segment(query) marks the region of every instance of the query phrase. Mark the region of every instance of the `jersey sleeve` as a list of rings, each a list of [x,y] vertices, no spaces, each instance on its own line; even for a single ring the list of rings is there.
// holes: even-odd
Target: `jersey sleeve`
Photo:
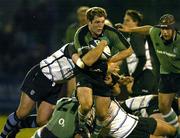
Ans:
[[[68,52],[70,57],[72,57],[73,54],[77,53],[77,49],[76,51],[75,47],[73,43],[70,43],[68,47]]]
[[[89,48],[88,45],[85,40],[87,32],[87,26],[84,26],[80,28],[76,31],[74,38],[74,45],[76,50],[80,56],[83,55],[88,52]]]
[[[110,42],[112,45],[112,55],[116,54],[118,52],[126,49],[131,46],[130,44],[122,34],[116,31],[113,31],[110,36],[111,39]]]

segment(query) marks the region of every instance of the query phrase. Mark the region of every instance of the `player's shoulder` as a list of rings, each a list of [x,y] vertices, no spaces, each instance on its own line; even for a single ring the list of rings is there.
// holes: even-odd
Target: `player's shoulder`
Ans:
[[[89,32],[88,25],[86,25],[79,27],[79,29],[77,31],[78,33],[83,34]]]
[[[156,27],[151,27],[149,31],[150,36],[151,35],[158,34],[160,33],[160,29]]]
[[[119,33],[119,31],[113,27],[106,25],[104,25],[104,31],[106,32],[115,33]]]
[[[105,25],[104,28],[104,34],[108,35],[108,36],[116,38],[114,37],[118,36],[120,38],[125,36],[119,31],[115,28],[107,25]]]

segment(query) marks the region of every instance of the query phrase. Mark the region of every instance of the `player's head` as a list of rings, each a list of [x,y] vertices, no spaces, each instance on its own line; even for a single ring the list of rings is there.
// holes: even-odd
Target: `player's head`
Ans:
[[[87,23],[86,12],[86,11],[90,8],[86,6],[82,6],[78,8],[76,14],[77,12],[77,17],[79,22],[81,26],[86,24]]]
[[[159,24],[155,26],[161,29],[161,36],[162,36],[164,40],[171,40],[173,38],[175,30],[176,30],[175,23],[175,19],[173,15],[169,14],[164,14],[164,15],[160,17]]]
[[[173,15],[169,14],[165,14],[161,16],[159,22],[158,26],[157,24],[156,27],[163,28],[168,28],[175,29],[175,19]]]
[[[88,22],[88,26],[91,33],[96,36],[96,35],[100,35],[102,32],[104,27],[105,21],[105,20],[107,17],[107,15],[106,10],[100,7],[93,7],[89,9],[86,14]]]
[[[123,25],[126,25],[128,27],[133,27],[140,26],[142,24],[143,16],[139,11],[135,10],[130,10],[130,9],[126,11],[124,18]]]

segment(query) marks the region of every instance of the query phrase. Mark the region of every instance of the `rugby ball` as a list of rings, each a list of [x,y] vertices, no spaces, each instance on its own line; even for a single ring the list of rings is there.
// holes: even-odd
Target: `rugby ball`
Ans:
[[[103,51],[101,55],[101,59],[106,60],[110,57],[111,57],[111,51],[109,47],[110,46],[106,46]]]

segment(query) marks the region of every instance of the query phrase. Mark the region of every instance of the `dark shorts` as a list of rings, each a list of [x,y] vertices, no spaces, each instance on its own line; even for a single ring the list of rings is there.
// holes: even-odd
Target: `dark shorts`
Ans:
[[[44,127],[41,132],[41,138],[59,138],[57,137],[50,131],[45,127]]]
[[[41,71],[39,64],[31,68],[29,72],[27,74],[22,84],[21,91],[25,92],[31,99],[37,102],[45,101],[51,104],[54,104],[55,106],[57,99],[58,101],[58,95],[61,89],[62,85],[63,84],[56,84],[51,81],[46,77],[44,75]]]
[[[133,98],[135,96],[144,95],[151,94],[155,91],[156,87],[156,79],[152,71],[152,70],[147,69],[142,72],[141,73],[139,77],[138,75],[138,77],[134,79],[134,84],[132,88],[133,94],[132,93]]]
[[[149,138],[151,134],[153,134],[157,126],[157,123],[155,119],[153,118],[139,118],[139,120],[137,126],[135,128],[130,134],[127,138]]]
[[[79,87],[87,87],[92,89],[93,91],[93,95],[99,96],[108,97],[112,96],[111,88],[105,84],[104,80],[104,76],[102,74],[94,73],[88,74],[81,72],[76,76],[76,86]]]
[[[176,74],[172,73],[173,74],[161,74],[160,76],[159,89],[158,91],[162,93],[176,93],[179,98],[180,94],[180,74]]]

